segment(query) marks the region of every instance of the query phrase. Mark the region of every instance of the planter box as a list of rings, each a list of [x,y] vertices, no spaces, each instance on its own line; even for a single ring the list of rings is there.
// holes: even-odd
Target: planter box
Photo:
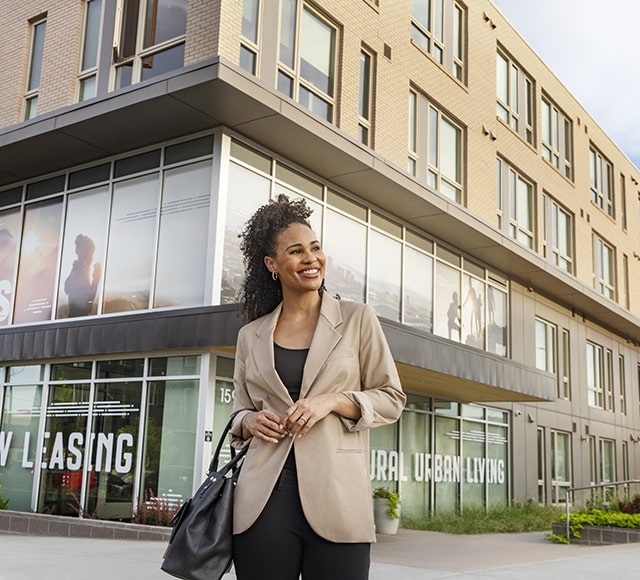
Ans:
[[[168,541],[172,528],[92,519],[81,519],[74,517],[59,516],[7,510],[0,510],[0,533],[7,533],[27,535],[119,539]]]
[[[571,538],[571,544],[600,545],[618,544],[631,543],[640,543],[640,529],[619,528],[599,526],[584,526],[580,532],[582,538]],[[554,522],[552,526],[552,533],[558,535],[566,535],[566,523]]]

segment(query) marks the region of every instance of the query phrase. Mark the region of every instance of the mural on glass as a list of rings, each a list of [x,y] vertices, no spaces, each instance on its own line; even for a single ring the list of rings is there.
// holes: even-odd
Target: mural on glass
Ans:
[[[156,282],[153,307],[193,306],[203,304],[207,254],[211,176],[211,161],[207,160],[191,165],[175,168],[165,172],[163,189],[156,274]]]
[[[432,332],[433,284],[433,259],[426,255],[406,245],[405,252],[404,285],[404,324],[415,327],[426,332]]]
[[[324,249],[326,257],[326,278],[328,291],[332,295],[337,294],[343,299],[359,302],[365,302],[365,284],[367,231],[365,226],[328,208],[326,212]]]
[[[463,280],[462,317],[462,339],[465,344],[481,349],[484,349],[484,310],[485,302],[484,291],[485,285],[483,281],[465,274],[463,274]]]
[[[200,356],[186,356],[150,359],[150,374],[166,376],[168,380],[155,380],[150,382],[148,388],[142,474],[142,500],[151,501],[153,497],[166,499],[171,503],[179,504],[192,495],[193,486],[194,459],[198,402],[199,382],[197,378],[183,378],[200,372]]]
[[[114,186],[109,241],[107,255],[105,286],[103,302],[103,312],[107,313],[147,309],[149,305],[149,297],[156,237],[156,218],[158,209],[159,189],[159,175],[156,173],[116,183]]]
[[[20,213],[19,209],[0,212],[0,326],[4,326],[8,324],[11,312],[11,302],[14,291],[14,274],[17,257],[20,231]]]
[[[23,233],[21,244],[19,267],[16,288],[16,298],[14,310],[14,323],[22,323],[45,321],[51,319],[54,290],[58,260],[59,242],[62,212],[62,198],[26,206]]]
[[[436,414],[434,435],[435,441],[435,453],[432,459],[433,478],[436,484],[434,494],[434,513],[439,514],[458,511],[460,496],[460,441],[459,420]]]
[[[40,417],[42,385],[9,385],[4,388],[4,399],[2,403],[2,414],[0,418],[0,484],[3,498],[9,501],[9,509],[20,511],[31,511],[31,500],[35,458],[36,460],[37,436]]]
[[[421,519],[430,517],[431,503],[432,476],[431,469],[432,465],[431,442],[431,415],[414,411],[407,410],[402,417],[402,447],[407,480],[402,482],[401,499],[403,503],[402,511],[403,517]],[[410,397],[409,407],[418,407],[413,402]]]
[[[461,330],[460,281],[460,272],[456,269],[449,266],[441,262],[436,262],[435,302],[434,309],[434,334],[459,342]]]
[[[490,424],[487,427],[487,460],[492,468],[487,475],[489,479],[487,505],[491,507],[503,506],[507,504],[508,500],[508,487],[509,475],[507,472],[509,448],[508,439],[508,427]],[[501,416],[501,422],[506,422],[506,413],[496,411],[495,413]],[[492,411],[488,410],[489,415],[488,420],[492,419],[491,415]]]
[[[371,229],[370,236],[370,252],[369,269],[368,302],[375,310],[378,316],[399,322],[400,314],[402,247],[400,242]]]
[[[65,221],[65,231],[62,250],[61,272],[58,293],[57,318],[68,318],[96,314],[102,280],[107,229],[107,218],[109,206],[109,188],[106,186],[69,196]]]
[[[268,202],[271,183],[270,179],[232,162],[229,165],[229,192],[227,198],[227,204],[225,222],[223,268],[222,274],[221,303],[225,304],[237,302],[237,295],[244,276],[244,271],[239,235],[242,231],[247,221],[258,207]]]
[[[507,293],[496,288],[491,285],[487,285],[487,351],[503,356],[507,356]]]

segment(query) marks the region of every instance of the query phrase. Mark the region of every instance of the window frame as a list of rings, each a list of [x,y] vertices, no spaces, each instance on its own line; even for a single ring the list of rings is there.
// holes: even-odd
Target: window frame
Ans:
[[[137,14],[132,10],[125,12],[126,0],[117,0],[114,32],[112,65],[111,69],[110,90],[119,90],[149,79],[143,79],[144,61],[169,50],[186,44],[186,18],[185,21],[185,32],[176,36],[149,46],[144,47],[145,35],[145,17],[148,4],[160,0],[137,0]],[[131,68],[131,79],[129,83],[121,84],[120,79],[120,71],[130,64]],[[184,57],[182,65],[184,68]]]
[[[574,214],[561,204],[554,198],[545,192],[543,192],[543,238],[542,243],[543,255],[552,263],[559,268],[568,273],[573,274],[575,270],[574,260],[575,250],[574,246],[575,240],[575,219]],[[560,214],[564,215],[566,221],[569,225],[569,232],[566,234],[569,240],[568,247],[570,253],[562,252],[559,246],[559,240],[563,238],[560,226]]]
[[[338,57],[340,40],[340,29],[334,22],[303,0],[287,0],[291,6],[295,4],[295,17],[293,21],[293,30],[289,31],[293,34],[292,64],[288,64],[282,61],[280,51],[282,46],[281,39],[285,27],[282,22],[282,12],[284,8],[284,1],[281,5],[280,28],[278,47],[278,55],[276,65],[276,88],[280,93],[284,94],[308,110],[329,122],[335,124],[337,117],[337,93],[339,69]],[[324,92],[321,88],[314,85],[309,79],[305,79],[301,70],[303,41],[302,36],[303,16],[305,12],[331,30],[331,43],[329,59],[329,93]],[[317,111],[310,100],[310,107],[303,102],[300,95],[302,89],[307,92],[311,100],[317,99],[327,106],[326,116]],[[286,92],[280,82],[283,78],[290,82],[290,90]]]
[[[47,14],[30,21],[30,42],[28,66],[25,85],[25,91],[23,101],[22,119],[26,121],[35,118],[38,114],[38,104],[44,54],[44,48],[46,40]],[[37,86],[33,86],[35,69],[35,65],[39,59],[39,65],[37,73]],[[38,36],[40,30],[42,30],[42,35],[41,40]],[[39,39],[42,43],[39,47]]]
[[[96,96],[99,72],[100,55],[102,44],[103,25],[104,13],[104,4],[103,0],[85,0],[84,5],[83,25],[80,55],[78,66],[77,85],[77,93],[76,98],[77,102],[82,102],[88,99]],[[97,38],[95,40],[96,60],[94,65],[83,69],[83,63],[88,48],[87,44],[88,40],[87,36],[91,7],[100,4],[99,9]],[[84,96],[84,82],[94,78],[95,88],[94,93],[89,96]]]
[[[615,198],[613,176],[613,164],[591,143],[589,150],[590,193],[591,202],[611,217],[615,219]]]
[[[551,497],[553,505],[566,502],[566,495],[567,489],[571,488],[572,484],[572,443],[570,433],[551,429],[550,434],[551,466]],[[558,476],[560,462],[558,450],[558,441],[561,436],[565,440],[567,456],[564,457],[564,462],[566,466],[569,477],[565,479]]]
[[[409,140],[408,147],[409,171],[422,182],[448,199],[462,205],[464,204],[464,182],[465,178],[464,145],[465,134],[463,126],[434,103],[425,95],[412,87],[409,93]],[[453,178],[445,172],[443,159],[445,154],[442,137],[444,124],[454,130],[456,138],[453,166],[456,174]],[[415,173],[411,172],[415,164]],[[451,162],[446,165],[451,166]]]
[[[543,92],[541,100],[541,115],[540,119],[541,133],[541,143],[542,157],[569,180],[573,180],[573,149],[572,145],[573,133],[573,121]]]
[[[615,247],[610,244],[603,238],[594,232],[593,235],[593,269],[594,287],[598,293],[612,300],[616,300],[617,292],[616,252]],[[607,269],[605,266],[605,261],[610,265]]]
[[[466,42],[466,29],[467,11],[463,5],[455,0],[427,0],[426,7],[428,14],[418,15],[414,13],[414,6],[412,2],[410,39],[412,43],[426,53],[456,79],[461,82],[465,82],[466,68],[465,64]]]
[[[502,49],[498,48],[496,60],[496,117],[530,145],[534,146],[534,105],[535,85],[531,77]],[[500,59],[505,63],[506,75],[501,75],[499,67]],[[500,87],[500,81],[503,76],[506,87]]]
[[[260,49],[262,30],[262,15],[263,5],[261,0],[248,0],[255,3],[251,6],[255,9],[256,24],[255,39],[250,38],[244,34],[244,26],[241,27],[241,35],[239,59],[240,66],[250,74],[254,76],[258,76],[258,72],[260,65]],[[252,55],[252,70],[250,70],[243,65],[243,51]],[[247,4],[247,0],[243,0],[243,25],[244,23],[244,14]]]
[[[376,56],[375,52],[362,45],[360,52],[359,98],[358,101],[358,140],[364,145],[370,147],[374,147],[373,123],[375,92]]]
[[[499,229],[511,238],[526,247],[535,251],[536,245],[535,217],[536,197],[534,182],[525,177],[504,159],[497,157],[497,219]],[[520,182],[528,186],[529,198],[526,202],[527,208],[525,217],[530,221],[530,227],[521,223],[522,209],[518,188]],[[528,243],[523,242],[524,238]]]

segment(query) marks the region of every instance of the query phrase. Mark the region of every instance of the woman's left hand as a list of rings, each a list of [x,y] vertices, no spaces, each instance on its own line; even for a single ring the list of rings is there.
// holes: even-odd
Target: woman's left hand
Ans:
[[[330,393],[313,397],[300,399],[290,407],[282,418],[282,424],[291,436],[302,437],[308,433],[311,428],[329,414],[335,412],[340,415],[348,418],[357,419],[360,417],[360,408],[342,393]]]

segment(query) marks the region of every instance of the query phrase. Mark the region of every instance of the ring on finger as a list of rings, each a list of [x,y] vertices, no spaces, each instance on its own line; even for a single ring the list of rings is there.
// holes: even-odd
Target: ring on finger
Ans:
[[[302,416],[300,416],[299,421],[303,421],[305,423],[308,421],[306,417]]]

